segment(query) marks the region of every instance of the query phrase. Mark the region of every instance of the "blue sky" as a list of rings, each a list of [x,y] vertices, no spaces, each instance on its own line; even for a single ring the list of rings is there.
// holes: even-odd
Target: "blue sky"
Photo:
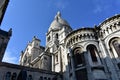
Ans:
[[[77,29],[81,27],[93,27],[95,24],[98,25],[104,21],[105,19],[115,15],[116,14],[120,14],[120,0],[10,0],[9,4],[4,17],[1,27],[2,29],[8,31],[11,27],[13,30],[13,34],[10,40],[5,53],[3,61],[7,62],[12,63],[18,64],[20,53],[23,49],[24,50],[28,42],[32,40],[33,36],[37,36],[40,40],[41,38],[41,45],[45,46],[45,34],[47,31],[57,12],[60,11],[62,15],[62,19],[63,18],[68,21],[68,22],[71,26],[73,29]]]

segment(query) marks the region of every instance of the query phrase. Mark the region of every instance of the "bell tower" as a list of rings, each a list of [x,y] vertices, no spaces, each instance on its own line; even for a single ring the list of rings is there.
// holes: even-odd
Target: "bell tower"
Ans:
[[[58,12],[50,26],[47,33],[46,38],[46,46],[49,47],[51,54],[53,52],[58,48],[59,44],[59,32],[62,27],[62,24],[59,22],[61,18],[61,16],[60,12]]]
[[[50,26],[46,35],[46,50],[49,50],[49,54],[50,52],[52,56],[52,71],[59,72],[63,71],[62,70],[62,63],[63,65],[62,61],[63,57],[62,59],[62,53],[64,53],[64,52],[60,50],[63,50],[63,46],[61,49],[61,44],[64,43],[64,40],[67,34],[71,31],[72,31],[72,29],[69,25],[67,21],[62,18],[61,17],[61,13],[59,12],[58,11],[55,17]]]

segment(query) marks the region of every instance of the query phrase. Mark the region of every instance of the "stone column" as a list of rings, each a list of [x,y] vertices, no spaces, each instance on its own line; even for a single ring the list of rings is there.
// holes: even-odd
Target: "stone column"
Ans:
[[[105,46],[104,42],[101,40],[99,40],[101,48],[101,50],[103,54],[104,57],[103,58],[105,61],[107,69],[108,69],[109,75],[110,76],[112,80],[119,80],[117,74],[115,70],[114,64],[113,64],[108,52],[107,48]]]
[[[55,61],[54,54],[52,54],[52,71],[55,71]]]
[[[88,57],[88,53],[86,52],[83,53],[85,57],[86,67],[87,72],[88,80],[94,80],[93,74],[92,73],[91,68]]]
[[[76,77],[75,73],[75,69],[74,65],[75,65],[73,57],[73,54],[71,48],[69,48],[69,50],[70,56],[72,69],[73,77],[72,76],[73,80],[77,80]]]

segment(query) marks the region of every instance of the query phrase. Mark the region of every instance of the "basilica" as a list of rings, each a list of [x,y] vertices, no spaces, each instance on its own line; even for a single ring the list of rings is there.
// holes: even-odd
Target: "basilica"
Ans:
[[[46,44],[44,48],[41,44],[40,44],[42,40],[38,39],[35,35],[33,38],[26,46],[26,48],[22,51],[21,52],[20,60],[18,65],[4,62],[2,62],[2,59],[4,55],[5,51],[6,48],[10,38],[12,35],[12,29],[8,30],[10,31],[5,31],[0,29],[0,80],[120,80],[120,15],[115,15],[103,21],[101,24],[90,27],[79,28],[75,30],[71,27],[69,23],[64,19],[62,17],[60,11],[59,13],[58,11],[50,25],[45,37],[46,37]],[[5,13],[9,0],[2,0],[0,3],[0,19],[2,22],[2,19]]]

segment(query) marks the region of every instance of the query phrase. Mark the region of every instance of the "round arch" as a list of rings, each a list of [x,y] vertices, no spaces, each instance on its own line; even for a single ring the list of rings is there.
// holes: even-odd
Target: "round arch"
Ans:
[[[108,49],[110,49],[109,44],[110,41],[115,38],[120,38],[119,34],[120,36],[119,32],[118,34],[113,34],[108,37],[105,39],[106,47]]]
[[[108,43],[109,45],[109,49],[112,53],[112,56],[116,57],[120,57],[120,37],[114,37],[110,39]]]
[[[89,52],[92,60],[92,62],[98,62],[97,55],[98,55],[98,51],[96,46],[92,44],[90,44],[86,47],[88,54]]]
[[[77,48],[81,48],[83,52],[84,48],[83,46],[79,44],[74,44],[76,45],[72,46],[72,49],[71,47],[72,51],[76,49]]]
[[[87,47],[90,45],[94,45],[97,49],[99,52],[100,48],[99,50],[99,46],[98,42],[92,41],[94,42],[90,41],[92,42],[87,42],[84,46],[85,51],[87,51]]]
[[[72,50],[74,62],[75,63],[75,67],[81,66],[85,65],[85,60],[83,51],[81,47],[77,47]]]

